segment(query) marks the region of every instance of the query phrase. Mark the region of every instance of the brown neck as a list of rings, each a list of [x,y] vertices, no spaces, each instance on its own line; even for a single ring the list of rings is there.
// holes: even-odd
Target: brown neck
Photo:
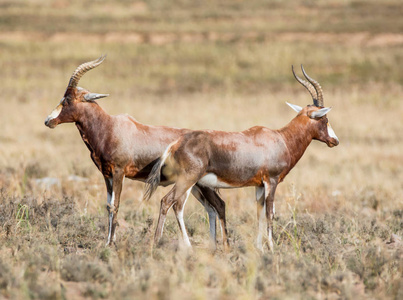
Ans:
[[[100,150],[104,140],[108,138],[107,134],[111,132],[111,127],[112,117],[103,110],[98,104],[94,102],[95,103],[83,103],[78,112],[77,111],[76,121],[75,123],[78,129],[83,140],[91,152],[97,152]]]
[[[288,124],[284,127],[277,131],[281,134],[288,149],[290,157],[290,169],[292,169],[302,156],[307,148],[311,142],[313,138],[313,130],[310,125],[309,118],[299,115]]]

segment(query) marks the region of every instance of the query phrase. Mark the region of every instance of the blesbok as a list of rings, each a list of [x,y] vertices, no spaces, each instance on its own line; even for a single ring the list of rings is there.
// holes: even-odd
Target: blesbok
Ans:
[[[226,188],[237,188],[251,186],[256,186],[257,212],[259,223],[259,231],[257,241],[258,248],[263,250],[262,235],[265,231],[264,216],[268,222],[267,228],[269,248],[273,249],[272,233],[274,209],[274,197],[277,185],[281,182],[299,160],[312,140],[318,140],[325,143],[330,147],[338,145],[339,141],[329,123],[326,114],[332,109],[324,106],[322,89],[318,82],[308,76],[301,65],[304,76],[308,81],[303,80],[296,75],[292,66],[292,71],[295,77],[309,92],[313,99],[313,105],[309,105],[303,108],[292,104],[286,103],[299,114],[286,126],[277,130],[272,130],[261,126],[257,126],[241,132],[228,132],[208,130],[190,132],[183,135],[166,149],[159,162],[154,165],[146,184],[145,199],[149,199],[160,182],[161,174],[170,181],[175,181],[174,186],[161,201],[160,213],[153,243],[157,243],[161,236],[167,212],[173,205],[179,213],[175,215],[182,215],[185,203],[194,184],[215,189]],[[182,219],[178,219],[184,240],[188,241],[186,230]]]
[[[121,191],[124,177],[136,180],[145,181],[154,164],[169,144],[191,130],[159,126],[151,126],[140,123],[128,115],[111,116],[106,112],[94,101],[109,95],[93,93],[77,86],[80,79],[85,73],[101,64],[106,56],[102,56],[96,60],[84,63],[77,67],[71,77],[64,95],[59,104],[45,120],[45,125],[52,129],[62,123],[74,122],[75,123],[84,142],[90,151],[92,160],[104,176],[107,190],[107,209],[109,213],[108,239],[107,246],[114,242]],[[216,192],[208,187],[197,185],[192,191],[195,197],[201,202],[208,212],[210,224],[210,235],[215,246],[216,235],[216,214],[218,214],[223,231],[226,232],[225,217],[225,204]],[[171,184],[168,180],[161,179],[160,185],[166,185]],[[223,240],[224,246],[227,247],[227,239]]]

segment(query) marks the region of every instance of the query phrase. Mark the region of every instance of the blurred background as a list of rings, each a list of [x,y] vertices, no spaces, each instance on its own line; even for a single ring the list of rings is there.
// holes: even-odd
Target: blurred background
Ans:
[[[4,244],[1,257],[7,257],[15,244],[28,245],[17,237],[34,235],[41,244],[53,245],[46,249],[56,266],[44,268],[56,274],[53,283],[64,283],[46,291],[41,280],[44,271],[33,271],[37,279],[0,277],[4,281],[3,296],[44,297],[43,290],[53,297],[72,297],[69,293],[94,297],[110,297],[117,290],[91,273],[88,278],[71,280],[61,266],[77,263],[77,273],[83,273],[80,259],[65,256],[65,250],[83,245],[80,254],[88,260],[89,255],[112,270],[105,278],[123,276],[120,296],[174,296],[178,294],[193,297],[255,297],[297,295],[313,297],[385,296],[398,297],[402,292],[402,280],[394,276],[403,270],[402,263],[396,265],[396,252],[365,252],[385,246],[392,234],[402,237],[403,185],[403,8],[400,0],[336,0],[313,1],[308,0],[128,1],[0,0],[0,185],[3,209],[10,207],[10,217],[0,217]],[[277,190],[276,199],[278,218],[275,256],[259,256],[253,246],[256,236],[254,189],[221,191],[226,202],[232,252],[219,258],[223,269],[216,269],[217,258],[191,258],[191,262],[182,262],[177,272],[177,261],[168,261],[172,273],[159,266],[165,250],[178,259],[176,250],[166,249],[148,255],[135,271],[125,264],[128,256],[133,261],[139,261],[140,238],[132,248],[127,245],[135,233],[141,233],[158,214],[159,200],[170,188],[160,188],[149,204],[141,203],[143,184],[126,180],[122,197],[118,238],[127,244],[118,244],[118,249],[134,249],[125,259],[103,246],[106,238],[106,193],[102,176],[93,164],[74,124],[64,124],[51,131],[43,123],[46,117],[60,101],[73,71],[81,63],[98,58],[107,53],[105,62],[82,78],[79,85],[93,92],[111,94],[98,102],[109,114],[128,113],[142,123],[198,129],[243,130],[255,125],[279,128],[287,124],[295,115],[284,101],[303,106],[312,103],[311,95],[293,78],[291,64],[301,77],[300,64],[323,88],[325,105],[334,107],[328,117],[340,141],[339,147],[330,149],[324,144],[314,141],[301,160]],[[87,217],[95,233],[81,236],[68,231],[60,241],[61,231],[50,243],[43,231],[35,229],[35,211],[45,203],[54,203],[54,207],[69,200],[76,209],[65,216],[85,224],[82,215]],[[208,241],[208,225],[203,208],[192,198],[186,207],[187,223],[195,248],[205,249]],[[326,226],[327,242],[319,241],[308,254],[301,254],[313,238],[318,219]],[[165,233],[168,240],[178,240],[178,230],[175,219],[170,215]],[[27,261],[20,258],[4,268],[26,271]],[[32,227],[26,232],[20,232],[21,218]],[[191,268],[201,279],[183,280],[191,274]],[[20,209],[24,207],[32,214],[22,218]],[[315,277],[315,281],[299,282],[307,276]],[[79,287],[68,289],[72,282],[78,282]],[[298,279],[287,277],[290,272],[298,275]],[[146,269],[158,270],[156,277]],[[384,261],[379,267],[370,263]],[[359,253],[354,257],[342,253]],[[115,268],[120,264],[124,265],[118,272]],[[293,261],[283,266],[282,261]],[[12,238],[6,228],[15,234]]]

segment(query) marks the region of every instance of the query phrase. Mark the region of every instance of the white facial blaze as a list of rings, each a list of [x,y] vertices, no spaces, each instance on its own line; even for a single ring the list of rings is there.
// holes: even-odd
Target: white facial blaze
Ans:
[[[49,121],[54,119],[58,117],[62,109],[62,105],[59,104],[48,116],[46,119],[46,121]]]
[[[327,123],[328,135],[332,138],[336,139],[338,142],[338,138],[335,133],[330,124],[331,123]]]

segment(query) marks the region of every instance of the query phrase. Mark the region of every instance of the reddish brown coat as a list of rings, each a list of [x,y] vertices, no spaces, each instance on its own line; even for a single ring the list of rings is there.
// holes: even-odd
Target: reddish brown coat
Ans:
[[[101,94],[95,94],[77,86],[78,81],[84,73],[99,65],[105,59],[101,57],[100,59],[80,65],[72,75],[64,96],[59,104],[44,122],[47,127],[54,128],[59,124],[73,122],[75,123],[83,140],[90,152],[92,160],[104,176],[108,194],[109,227],[108,244],[110,244],[114,238],[123,179],[125,177],[138,180],[145,181],[149,174],[155,162],[169,144],[191,130],[161,126],[151,126],[140,123],[128,115],[110,116],[93,100],[108,96]],[[208,188],[198,187],[192,192],[205,207],[211,219],[211,226],[210,231],[215,243],[215,215],[218,213],[225,230],[225,204],[216,192]],[[168,181],[162,180],[161,185],[168,185]],[[227,244],[226,238],[223,243]]]

